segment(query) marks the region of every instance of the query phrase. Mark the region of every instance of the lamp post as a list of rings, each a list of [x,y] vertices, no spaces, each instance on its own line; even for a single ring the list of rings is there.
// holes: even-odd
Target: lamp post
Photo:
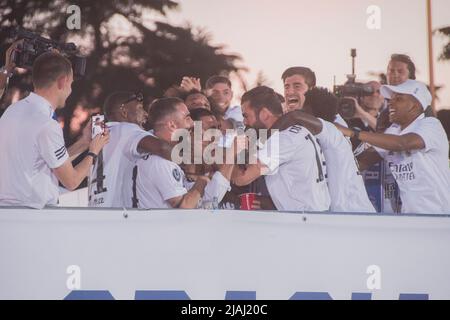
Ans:
[[[427,11],[427,15],[428,45],[428,49],[429,71],[429,81],[430,89],[432,97],[432,102],[431,106],[433,111],[433,114],[436,115],[435,100],[435,94],[434,71],[434,63],[433,46],[433,42],[432,35],[433,37],[432,22],[432,11],[431,0],[426,0]]]

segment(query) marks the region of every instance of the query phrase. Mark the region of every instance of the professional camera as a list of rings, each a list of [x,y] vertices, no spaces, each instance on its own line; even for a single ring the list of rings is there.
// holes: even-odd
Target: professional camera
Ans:
[[[24,40],[22,44],[17,47],[12,54],[12,60],[16,65],[17,67],[31,69],[34,61],[38,56],[53,49],[57,49],[60,53],[66,57],[71,61],[74,73],[74,77],[81,77],[85,75],[86,67],[86,58],[78,54],[78,49],[74,43],[63,43],[54,41],[43,37],[37,34],[21,28],[17,28],[11,32],[11,37],[17,40]]]
[[[338,113],[345,119],[349,119],[354,118],[356,111],[356,106],[354,100],[349,98],[350,97],[357,99],[358,103],[360,103],[361,98],[367,96],[371,96],[374,92],[374,88],[370,85],[357,82],[356,83],[355,65],[356,49],[351,49],[352,65],[352,74],[347,75],[347,82],[343,85],[334,85],[334,93],[339,99],[338,109]]]

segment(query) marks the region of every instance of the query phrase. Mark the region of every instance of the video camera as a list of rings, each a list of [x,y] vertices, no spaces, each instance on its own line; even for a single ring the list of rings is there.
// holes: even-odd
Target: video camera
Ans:
[[[372,86],[367,84],[356,82],[355,65],[356,49],[351,49],[352,65],[352,74],[347,75],[347,82],[343,85],[334,85],[334,94],[339,98],[338,109],[338,113],[345,119],[349,119],[354,118],[356,110],[356,106],[354,100],[348,98],[351,97],[356,98],[359,104],[361,98],[366,96],[370,96],[375,92]]]
[[[71,61],[74,74],[74,77],[81,77],[85,75],[86,67],[86,58],[78,54],[78,49],[74,43],[67,43],[57,42],[43,37],[35,33],[21,28],[17,28],[11,32],[11,37],[17,40],[24,40],[22,44],[17,47],[12,54],[12,61],[15,63],[17,67],[31,69],[34,61],[38,56],[53,49],[58,50],[63,55]]]

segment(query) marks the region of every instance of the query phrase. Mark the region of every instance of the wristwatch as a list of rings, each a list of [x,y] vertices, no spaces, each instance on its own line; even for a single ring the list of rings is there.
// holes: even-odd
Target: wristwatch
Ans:
[[[92,152],[89,152],[85,155],[87,156],[91,156],[93,158],[93,162],[95,162],[97,160],[98,156],[98,155]]]
[[[361,131],[361,129],[356,127],[354,127],[351,129],[353,133],[353,136],[354,138],[359,140],[359,136]]]

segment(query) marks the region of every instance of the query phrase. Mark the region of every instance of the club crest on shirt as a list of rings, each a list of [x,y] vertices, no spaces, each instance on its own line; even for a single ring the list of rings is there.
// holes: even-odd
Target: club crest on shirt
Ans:
[[[181,175],[178,169],[174,168],[176,169],[173,169],[172,173],[174,178],[175,178],[175,180],[179,182],[181,178]]]

